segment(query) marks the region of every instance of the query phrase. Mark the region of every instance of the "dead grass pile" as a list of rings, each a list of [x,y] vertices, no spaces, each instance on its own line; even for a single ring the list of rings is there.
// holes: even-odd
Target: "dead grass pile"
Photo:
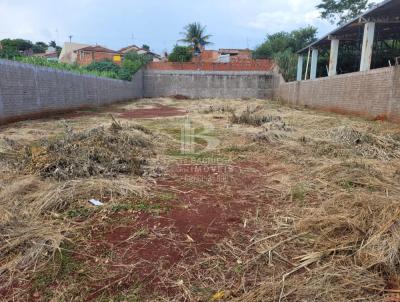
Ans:
[[[235,108],[228,104],[223,104],[219,105],[211,105],[207,108],[201,111],[201,113],[207,114],[214,113],[232,113],[232,115],[235,111]]]
[[[345,126],[334,128],[324,133],[326,135],[335,142],[342,144],[355,150],[357,154],[366,158],[372,158],[386,160],[393,158],[400,158],[400,141],[394,136],[387,135],[383,136],[376,135],[371,132],[359,131],[351,127]]]
[[[231,124],[245,124],[258,127],[262,126],[263,124],[277,122],[281,122],[282,118],[279,116],[275,116],[268,114],[263,113],[264,106],[258,106],[253,108],[249,106],[247,106],[246,110],[245,110],[238,115],[236,113],[232,113],[230,120]]]
[[[14,181],[0,191],[0,207],[2,211],[0,219],[0,289],[8,286],[27,271],[33,269],[38,270],[60,249],[60,245],[70,236],[74,226],[66,219],[64,213],[67,209],[88,204],[88,200],[94,198],[110,203],[132,199],[145,194],[144,186],[139,184],[135,180],[123,179],[104,179],[100,178],[81,180],[72,180],[60,183],[52,180],[43,180],[34,176],[27,176]]]
[[[279,141],[288,137],[287,133],[292,131],[294,130],[290,127],[288,125],[280,116],[276,116],[276,117],[270,119],[270,121],[263,124],[262,126],[263,130],[255,135],[253,137],[253,141],[257,142],[262,142],[271,143]]]
[[[114,121],[108,129],[101,127],[96,128],[83,132],[75,132],[68,128],[63,136],[52,139],[46,139],[32,145],[21,148],[17,151],[14,160],[15,165],[29,174],[38,174],[43,177],[64,180],[97,176],[113,177],[119,174],[130,174],[141,175],[146,164],[146,159],[153,155],[152,140],[151,133],[142,127],[132,126],[124,126]]]

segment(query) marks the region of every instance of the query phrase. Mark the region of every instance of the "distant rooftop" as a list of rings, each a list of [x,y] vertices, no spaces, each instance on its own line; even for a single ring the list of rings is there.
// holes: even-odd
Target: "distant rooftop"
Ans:
[[[96,46],[89,46],[75,50],[78,51],[92,51],[96,52],[113,53],[119,53],[117,52],[109,49],[99,45],[94,45]]]

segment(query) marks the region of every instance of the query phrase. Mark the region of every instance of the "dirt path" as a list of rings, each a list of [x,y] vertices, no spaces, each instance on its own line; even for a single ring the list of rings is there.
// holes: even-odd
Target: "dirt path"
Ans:
[[[85,240],[85,245],[78,248],[80,254],[92,255],[90,257],[78,256],[79,261],[84,263],[84,267],[98,267],[102,264],[110,276],[91,286],[88,292],[89,299],[98,298],[105,294],[115,295],[122,290],[130,290],[132,283],[141,285],[141,295],[152,296],[155,292],[166,297],[174,292],[175,284],[166,283],[166,278],[174,275],[179,278],[180,269],[195,262],[206,253],[212,254],[215,245],[238,231],[245,233],[252,231],[246,225],[246,217],[253,214],[269,202],[260,196],[262,179],[265,177],[263,169],[254,162],[235,162],[229,165],[223,164],[213,165],[193,164],[189,159],[169,166],[169,175],[157,180],[154,189],[157,196],[149,203],[166,209],[158,213],[127,213],[115,214],[109,218],[110,223],[92,231]],[[110,257],[103,256],[105,251]]]

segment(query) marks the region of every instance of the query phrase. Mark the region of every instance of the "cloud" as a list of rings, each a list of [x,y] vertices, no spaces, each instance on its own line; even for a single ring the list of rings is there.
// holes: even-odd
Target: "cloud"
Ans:
[[[69,0],[58,4],[51,0],[0,0],[0,39],[7,38],[23,38],[35,41],[46,41],[55,40],[60,44],[67,40],[69,35],[73,35],[73,41],[91,44],[98,43],[114,49],[120,48],[133,43],[139,44],[144,43],[149,44],[153,50],[160,52],[166,49],[171,49],[176,42],[180,38],[179,33],[186,24],[193,21],[200,21],[207,26],[208,33],[212,34],[213,48],[247,47],[250,42],[253,46],[263,41],[265,34],[284,30],[288,31],[309,24],[315,25],[325,32],[326,26],[324,22],[318,19],[318,13],[315,8],[320,0],[205,0],[201,1],[171,0],[167,6],[164,0],[143,1],[139,0],[121,0],[117,3],[104,0]]]
[[[309,25],[318,26],[326,22],[320,19],[320,13],[315,7],[318,3],[318,1],[312,0],[307,1],[301,0],[288,0],[287,3],[282,3],[280,9],[264,11],[256,15],[254,19],[248,22],[247,26],[255,29],[266,30],[269,32],[273,32],[293,29],[297,27]],[[286,10],[281,8],[286,7]]]

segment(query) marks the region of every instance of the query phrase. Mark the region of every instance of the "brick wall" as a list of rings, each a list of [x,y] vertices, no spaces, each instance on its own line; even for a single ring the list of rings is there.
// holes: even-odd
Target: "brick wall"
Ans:
[[[291,104],[307,106],[313,108],[342,113],[357,115],[375,119],[386,119],[394,121],[400,121],[400,66],[377,69],[365,72],[360,72],[299,82],[282,83],[279,87],[274,95]]]
[[[185,62],[181,63],[169,62],[152,62],[146,67],[150,70],[183,70],[216,71],[270,71],[274,70],[275,66],[272,60],[249,60],[247,61],[242,61],[226,63],[221,63],[203,62],[199,63],[195,62]]]
[[[108,61],[112,61],[120,66],[121,62],[119,61],[114,61],[114,57],[120,54],[115,53],[97,52],[95,51],[79,51],[77,55],[77,62],[76,62],[78,65],[85,66],[95,62],[100,62],[108,60]]]
[[[0,123],[37,116],[44,116],[53,112],[60,112],[78,108],[103,105],[114,102],[143,97],[143,75],[142,71],[136,74],[131,82],[78,74],[47,68],[5,60],[0,60]]]

